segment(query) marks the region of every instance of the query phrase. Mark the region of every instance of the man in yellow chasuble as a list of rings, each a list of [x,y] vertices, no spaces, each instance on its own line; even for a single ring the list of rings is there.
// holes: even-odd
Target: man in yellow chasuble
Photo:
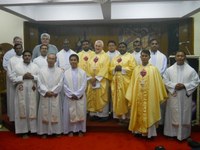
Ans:
[[[126,93],[126,97],[129,101],[129,105],[131,106],[131,113],[129,126],[129,130],[136,134],[137,134],[150,138],[153,136],[157,136],[156,130],[156,126],[158,122],[161,118],[160,111],[160,103],[164,102],[167,97],[167,93],[163,82],[160,74],[157,68],[149,64],[150,54],[151,53],[147,50],[142,50],[141,55],[141,57],[142,65],[140,65],[136,66],[133,72],[129,86]]]
[[[91,58],[95,53],[91,50],[90,49],[90,42],[88,40],[84,40],[81,42],[82,48],[82,52],[81,50],[78,54],[79,58],[79,64],[78,64],[81,69],[83,69],[87,74],[88,70],[88,63]]]
[[[97,40],[94,45],[95,51],[95,55],[92,56],[88,63],[88,77],[89,83],[87,91],[87,108],[90,113],[90,116],[92,120],[106,121],[108,118],[109,114],[108,95],[108,71],[110,63],[110,59],[108,55],[104,52],[103,48],[104,44],[103,41],[99,40]]]
[[[124,123],[125,119],[128,119],[129,117],[129,113],[128,102],[125,97],[126,91],[130,82],[131,77],[133,70],[136,65],[136,62],[134,58],[131,54],[127,52],[127,44],[123,42],[119,43],[118,49],[120,53],[118,56],[114,57],[112,61],[111,60],[111,65],[109,70],[111,75],[112,75],[111,89],[112,91],[113,111],[114,115],[113,116],[114,118],[118,118],[121,123]]]

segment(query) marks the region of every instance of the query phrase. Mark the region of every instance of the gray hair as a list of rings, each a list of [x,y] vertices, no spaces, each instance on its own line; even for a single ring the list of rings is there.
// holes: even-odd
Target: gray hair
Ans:
[[[103,46],[101,47],[104,47],[104,42],[101,40],[97,40],[96,42],[95,40],[95,46],[98,42],[99,43]]]
[[[47,37],[50,41],[50,35],[47,33],[42,33],[40,37],[42,39],[43,37]]]

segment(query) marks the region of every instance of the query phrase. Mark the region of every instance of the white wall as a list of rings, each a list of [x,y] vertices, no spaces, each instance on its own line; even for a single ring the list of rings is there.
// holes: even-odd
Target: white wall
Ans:
[[[27,20],[25,20],[19,17],[13,15],[2,10],[0,10],[0,21],[1,19],[0,24],[0,43],[8,43],[13,44],[13,37],[16,36],[20,36],[22,39],[23,41],[24,37],[23,26],[23,22]]]
[[[194,19],[194,53],[195,55],[199,55],[200,57],[200,12],[198,13],[197,13],[191,17],[195,18]]]

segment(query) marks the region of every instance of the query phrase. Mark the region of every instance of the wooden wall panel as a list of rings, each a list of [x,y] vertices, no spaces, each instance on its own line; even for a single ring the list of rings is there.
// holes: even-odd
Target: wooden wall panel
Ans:
[[[194,53],[194,33],[193,20],[191,17],[190,19],[182,20],[180,20],[179,25],[179,42],[188,42],[186,41],[190,42],[188,43],[179,44],[179,49],[184,51],[187,53],[185,54],[191,55],[189,54],[193,55]]]
[[[179,41],[191,41],[189,45],[189,49],[193,55],[193,31],[192,33],[193,27],[193,19],[185,19],[183,20],[164,21],[151,23],[147,22],[140,23],[116,24],[103,24],[99,25],[95,24],[73,25],[49,25],[43,24],[25,23],[25,48],[29,49],[33,49],[35,45],[40,43],[40,39],[39,37],[41,33],[48,32],[51,36],[51,43],[57,46],[59,50],[62,49],[63,41],[66,37],[70,40],[71,49],[78,51],[80,48],[80,40],[87,39],[91,41],[92,45],[96,40],[100,39],[104,41],[105,46],[104,50],[107,51],[107,42],[110,40],[114,40],[118,43],[123,41],[127,43],[129,50],[133,49],[133,42],[136,37],[140,37],[142,41],[142,45],[144,49],[149,49],[148,41],[153,38],[157,38],[160,44],[160,49],[164,54],[168,55],[172,54],[180,48],[178,45]],[[178,30],[172,27],[176,26]],[[169,33],[174,32],[174,35]],[[170,52],[169,49],[173,49]],[[175,38],[171,40],[170,38]],[[172,45],[177,45],[175,47]],[[172,43],[175,42],[175,44]]]

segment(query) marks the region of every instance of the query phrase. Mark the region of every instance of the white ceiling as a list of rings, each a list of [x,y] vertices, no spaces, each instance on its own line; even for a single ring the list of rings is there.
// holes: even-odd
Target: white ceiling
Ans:
[[[175,19],[187,17],[199,11],[200,9],[200,0],[139,0],[0,0],[0,9],[1,9],[26,19],[29,21],[34,22],[76,22],[74,21],[82,22],[86,21],[93,22],[116,22],[140,20],[157,19]]]

